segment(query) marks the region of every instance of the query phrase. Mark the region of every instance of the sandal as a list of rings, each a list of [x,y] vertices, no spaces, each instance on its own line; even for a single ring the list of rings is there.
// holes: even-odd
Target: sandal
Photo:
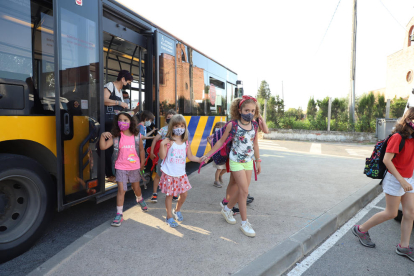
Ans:
[[[173,214],[175,218],[178,222],[182,222],[183,221],[183,217],[180,211],[178,211],[176,212],[174,208],[173,210]]]
[[[172,218],[168,219],[166,219],[166,222],[170,227],[175,228],[178,226],[178,223]]]

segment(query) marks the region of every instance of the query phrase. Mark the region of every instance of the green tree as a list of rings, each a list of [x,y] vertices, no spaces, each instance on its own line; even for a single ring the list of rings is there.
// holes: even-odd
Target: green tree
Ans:
[[[357,98],[356,105],[356,110],[358,121],[356,125],[356,129],[357,131],[366,132],[373,132],[375,129],[374,106],[376,102],[376,100],[375,96],[373,92],[370,92],[370,93],[362,95],[361,97]]]
[[[348,120],[348,109],[347,111],[348,106],[347,99],[345,98],[336,98],[332,101],[331,106],[331,116],[333,123],[333,130],[339,130],[339,125],[342,124],[346,124]]]
[[[308,102],[307,109],[307,116],[308,120],[314,120],[317,112],[317,103],[314,99],[314,97],[311,97]]]
[[[382,95],[378,95],[377,99],[377,103],[374,108],[374,117],[377,118],[383,118],[385,117],[386,105],[385,97],[382,93]]]
[[[405,108],[407,103],[407,100],[400,97],[398,100],[396,97],[391,101],[390,110],[391,116],[394,118],[401,118],[404,113]]]
[[[257,93],[257,98],[259,98],[265,100],[269,100],[271,93],[268,83],[264,80],[261,83]]]

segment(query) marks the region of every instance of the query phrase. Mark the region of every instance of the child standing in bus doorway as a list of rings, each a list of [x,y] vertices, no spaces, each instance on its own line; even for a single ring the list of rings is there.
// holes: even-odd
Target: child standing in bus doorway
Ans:
[[[166,125],[159,130],[157,135],[154,138],[151,145],[150,156],[150,157],[153,161],[156,157],[154,153],[154,149],[157,142],[161,139],[161,140],[165,139],[166,135],[167,135],[168,129],[169,124],[172,117],[178,113],[175,110],[171,109],[166,113]],[[150,202],[157,203],[158,192],[158,188],[161,175],[161,164],[162,160],[160,159],[157,164],[156,167],[156,174],[154,179],[153,190],[153,194]],[[175,202],[178,198],[179,197],[174,197],[173,199]]]
[[[197,162],[201,162],[201,159],[193,155],[189,146],[188,139],[188,131],[185,119],[182,115],[178,114],[172,117],[168,127],[168,131],[165,139],[161,142],[159,154],[162,160],[161,167],[162,174],[160,180],[160,184],[161,192],[166,194],[165,204],[167,213],[166,222],[170,227],[177,227],[178,225],[172,216],[179,222],[183,222],[183,217],[181,212],[181,208],[187,197],[188,192],[191,188],[185,169],[187,156],[190,161]],[[172,210],[172,202],[173,196],[179,196],[176,208]]]
[[[155,137],[151,137],[152,133],[156,131],[156,128],[147,133],[147,127],[151,126],[151,125],[155,118],[152,112],[145,110],[140,115],[140,123],[138,124],[138,128],[141,135],[141,139],[143,140],[144,150],[146,146],[146,140],[151,140]]]
[[[226,172],[226,165],[225,163],[221,164],[217,164],[214,162],[213,161],[213,166],[216,170],[215,176],[215,180],[213,184],[213,186],[218,188],[222,188],[223,182],[222,177]],[[214,127],[213,134],[211,135],[213,135],[223,127],[225,126],[225,122],[217,122]],[[210,145],[212,146],[211,136],[210,135],[207,139]]]
[[[411,261],[414,261],[414,248],[409,246],[410,238],[413,226],[414,214],[414,181],[413,177],[414,163],[414,139],[411,137],[414,132],[414,107],[410,107],[404,114],[395,127],[394,133],[388,140],[383,162],[386,166],[388,170],[382,182],[383,190],[385,194],[386,204],[385,210],[374,215],[361,225],[355,225],[352,229],[352,233],[359,239],[360,243],[366,247],[373,248],[375,244],[371,239],[368,231],[375,226],[393,218],[397,216],[400,202],[402,205],[403,211],[403,215],[401,223],[401,238],[396,250],[397,255],[408,257]],[[400,152],[400,142],[405,139],[404,145]]]
[[[149,210],[142,196],[140,185],[140,168],[144,168],[145,156],[142,139],[140,137],[133,111],[120,111],[115,115],[113,128],[111,132],[105,132],[101,134],[100,145],[101,151],[113,146],[114,150],[112,158],[116,172],[116,179],[118,187],[117,200],[117,213],[111,225],[114,226],[120,226],[123,220],[123,209],[125,193],[127,190],[127,183],[131,183],[133,189],[138,203],[143,211]]]
[[[252,237],[256,235],[252,227],[247,218],[246,200],[249,193],[248,191],[254,166],[253,163],[256,162],[256,170],[259,175],[261,171],[261,163],[257,133],[258,125],[253,119],[258,116],[258,109],[257,99],[246,95],[241,98],[236,99],[231,103],[230,112],[233,122],[228,124],[224,133],[220,140],[214,146],[209,153],[202,157],[203,161],[209,159],[210,155],[220,149],[227,139],[231,131],[232,133],[232,143],[229,158],[229,162],[231,174],[238,188],[230,195],[229,202],[224,207],[221,212],[226,221],[230,224],[236,224],[232,208],[238,203],[242,220],[240,228],[243,233],[247,236]],[[255,161],[252,158],[254,154]]]

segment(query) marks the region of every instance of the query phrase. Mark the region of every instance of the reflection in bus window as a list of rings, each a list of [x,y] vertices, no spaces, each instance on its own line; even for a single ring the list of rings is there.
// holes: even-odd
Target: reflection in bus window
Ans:
[[[160,81],[159,82],[160,85],[159,90],[160,112],[160,116],[163,116],[170,109],[176,110],[175,89],[175,57],[165,53],[161,53],[159,60],[159,72],[160,70],[159,77]]]

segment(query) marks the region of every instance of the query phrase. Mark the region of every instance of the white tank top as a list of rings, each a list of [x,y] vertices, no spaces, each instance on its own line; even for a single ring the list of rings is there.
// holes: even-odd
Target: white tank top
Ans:
[[[173,177],[179,177],[186,174],[185,170],[186,160],[186,145],[185,141],[182,145],[178,145],[174,142],[172,142],[172,146],[168,149],[167,155],[163,161],[161,165],[161,170],[166,174]]]

